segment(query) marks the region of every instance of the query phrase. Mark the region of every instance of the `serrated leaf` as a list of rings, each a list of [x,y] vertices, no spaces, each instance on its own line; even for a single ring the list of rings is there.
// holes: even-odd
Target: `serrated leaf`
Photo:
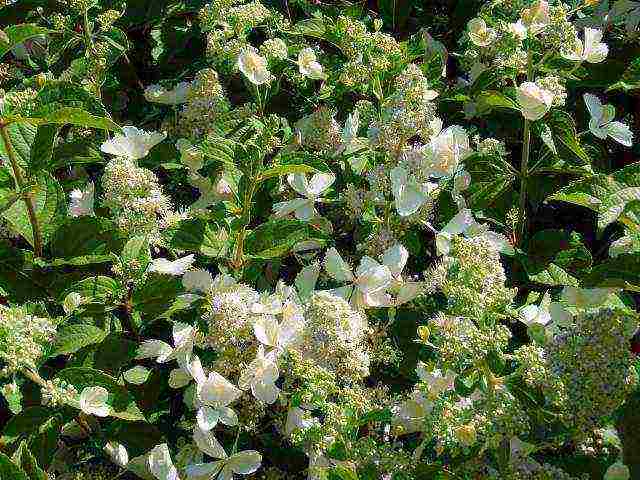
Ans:
[[[634,253],[629,254],[622,254],[614,258],[611,258],[600,264],[592,268],[591,272],[583,280],[583,285],[591,287],[604,287],[621,288],[636,291],[640,291],[640,254]]]
[[[78,293],[85,298],[91,299],[102,302],[118,299],[122,292],[120,284],[115,280],[109,277],[97,275],[97,276],[89,277],[77,282],[66,289],[61,296],[61,302],[70,293],[74,292]]]
[[[578,286],[578,280],[563,269],[553,263],[548,265],[547,269],[534,275],[529,275],[530,281],[550,286]]]
[[[498,91],[483,91],[476,98],[477,110],[482,113],[487,113],[495,109],[500,109],[512,111],[520,111],[518,104],[515,101]]]
[[[640,201],[640,187],[631,187],[627,188],[624,188],[607,197],[603,205],[603,207],[598,217],[598,228],[603,229],[610,224],[617,220],[630,202],[636,201]]]
[[[36,172],[40,170],[46,169],[50,166],[56,137],[59,130],[59,125],[43,125],[38,127],[32,145],[31,143],[30,154],[28,169],[31,172]]]
[[[591,160],[578,139],[574,121],[568,114],[560,110],[554,109],[547,116],[547,123],[553,134],[554,144],[561,159],[570,162],[577,162],[581,164],[590,164]]]
[[[321,236],[315,233],[308,223],[296,220],[284,219],[272,219],[253,230],[248,234],[245,240],[245,251],[248,257],[259,259],[267,259],[281,257],[287,255],[297,243]]]
[[[58,331],[51,355],[53,357],[58,355],[74,353],[83,348],[89,345],[96,344],[102,342],[106,336],[106,332],[96,326],[87,324],[74,324],[61,327]]]
[[[590,177],[576,181],[563,188],[553,195],[547,198],[547,201],[552,200],[570,203],[588,208],[595,211],[599,211],[603,202],[609,195],[624,187],[611,177],[606,175],[595,175]]]
[[[125,420],[144,420],[144,417],[137,406],[133,397],[124,386],[118,384],[116,379],[98,370],[80,367],[72,367],[64,369],[57,374],[56,378],[67,382],[75,387],[78,392],[82,392],[83,389],[87,387],[100,386],[105,388],[109,393],[108,403],[112,410],[111,416]]]
[[[30,155],[31,149],[37,130],[35,126],[27,124],[13,124],[6,127],[7,132],[14,152],[17,158],[18,164],[24,169],[28,168],[30,161]],[[4,165],[10,165],[9,159],[5,151],[4,142],[0,140],[0,159]]]
[[[78,108],[66,107],[67,108],[58,109],[48,112],[44,111],[40,112],[42,116],[36,117],[34,116],[26,117],[11,115],[4,117],[4,121],[9,124],[19,123],[20,124],[29,124],[37,126],[53,124],[60,125],[65,125],[69,124],[82,127],[113,131],[120,131],[120,127],[109,118],[92,115],[86,111]]]
[[[51,234],[56,229],[63,217],[66,209],[66,204],[63,191],[58,181],[47,172],[42,171],[37,176],[37,183],[33,189],[32,199],[33,199],[36,217],[40,226],[44,243],[46,244]],[[27,209],[24,200],[13,204],[11,208],[7,209],[2,215],[12,227],[17,232],[29,242],[33,246],[34,244],[33,233]]]
[[[32,24],[21,24],[19,25],[15,25],[9,26],[3,29],[4,36],[0,36],[0,60],[8,52],[16,46],[34,37],[41,35],[45,35],[53,31],[52,30]]]

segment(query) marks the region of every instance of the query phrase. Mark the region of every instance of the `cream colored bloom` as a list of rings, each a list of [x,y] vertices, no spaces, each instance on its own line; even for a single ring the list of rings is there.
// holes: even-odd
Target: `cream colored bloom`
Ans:
[[[148,86],[145,90],[144,95],[146,100],[153,103],[168,105],[176,105],[185,103],[190,88],[190,84],[186,82],[181,82],[172,89],[168,90],[161,86],[156,84]]]
[[[275,402],[278,396],[280,390],[275,384],[279,376],[279,370],[274,355],[265,355],[264,348],[261,344],[258,348],[256,357],[241,374],[238,384],[241,389],[246,390],[250,388],[255,398],[267,404],[271,404]]]
[[[239,69],[247,78],[252,84],[259,85],[269,83],[273,77],[267,67],[267,59],[259,55],[257,50],[254,47],[250,46],[242,49],[238,57],[237,64]]]
[[[497,32],[492,28],[488,27],[482,18],[474,18],[468,22],[467,29],[469,37],[473,44],[480,47],[486,47],[492,44],[497,39]]]
[[[305,48],[299,52],[297,63],[299,68],[299,72],[304,76],[315,80],[324,79],[325,77],[322,65],[318,62],[314,51],[310,48]]]
[[[289,201],[274,203],[273,208],[277,217],[283,217],[293,213],[298,220],[309,221],[317,214],[315,207],[315,203],[319,201],[322,194],[328,190],[335,181],[335,174],[321,172],[313,175],[309,181],[305,173],[296,173],[287,175],[287,180],[291,187],[305,198],[298,198]]]
[[[147,460],[147,465],[152,475],[158,480],[179,480],[178,472],[172,461],[167,444],[160,444],[150,451]]]
[[[532,82],[525,82],[517,88],[517,98],[520,105],[523,116],[527,119],[533,121],[538,120],[543,117],[550,109],[553,103],[554,97],[553,93],[546,90],[540,87],[536,84]]]
[[[580,62],[585,61],[589,63],[600,63],[606,59],[609,50],[607,45],[601,41],[603,36],[602,29],[584,28],[584,43],[578,38],[576,38],[573,47],[570,51],[564,51],[560,54],[565,58],[574,61]]]
[[[108,397],[108,391],[103,387],[95,386],[93,387],[88,387],[84,388],[80,395],[79,404],[80,408],[85,414],[100,417],[107,417],[109,414],[111,409],[107,403]]]
[[[124,157],[131,160],[137,160],[146,157],[150,150],[166,138],[166,133],[148,132],[133,126],[126,126],[122,128],[123,134],[117,134],[112,139],[108,140],[101,145],[101,151],[105,153],[120,157]]]
[[[89,182],[84,190],[74,189],[70,194],[69,214],[71,217],[88,216],[94,216],[94,186],[93,182]]]
[[[525,25],[520,20],[514,23],[510,23],[508,26],[508,31],[516,38],[521,41],[525,40],[527,37],[527,29]]]
[[[464,128],[458,125],[454,125],[446,128],[433,138],[423,149],[424,157],[430,164],[428,168],[428,174],[433,177],[441,177],[448,176],[454,173],[460,162],[472,153],[468,135]]]

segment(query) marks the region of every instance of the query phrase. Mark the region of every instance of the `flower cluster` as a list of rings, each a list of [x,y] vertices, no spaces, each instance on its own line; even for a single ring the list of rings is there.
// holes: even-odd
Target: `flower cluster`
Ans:
[[[42,357],[46,354],[50,345],[56,334],[56,324],[52,319],[33,315],[27,307],[21,306],[8,307],[0,305],[0,337],[2,341],[0,347],[0,358],[4,364],[1,372],[4,377],[25,368],[31,370],[37,370]]]

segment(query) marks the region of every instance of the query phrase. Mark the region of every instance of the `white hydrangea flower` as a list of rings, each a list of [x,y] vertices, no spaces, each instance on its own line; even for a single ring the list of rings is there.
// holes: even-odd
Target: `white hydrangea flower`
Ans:
[[[462,126],[454,125],[443,130],[431,139],[429,143],[423,148],[423,152],[426,159],[429,164],[428,169],[428,174],[433,177],[440,177],[449,176],[454,173],[461,161],[473,153],[467,132]]]
[[[322,65],[318,61],[315,53],[312,48],[305,48],[299,52],[297,62],[299,68],[299,72],[304,76],[315,80],[324,79],[325,77]]]
[[[311,415],[300,407],[290,407],[287,413],[287,416],[285,424],[285,435],[289,436],[297,430],[303,430],[319,422],[318,420],[310,416]]]
[[[169,449],[167,444],[161,444],[152,449],[149,454],[147,460],[147,464],[152,475],[158,480],[179,480],[178,472],[172,461]]]
[[[485,21],[481,18],[474,18],[467,23],[467,32],[473,44],[480,47],[486,47],[492,44],[497,39],[497,33],[494,29],[487,26]]]
[[[609,50],[607,45],[601,41],[603,36],[603,30],[586,27],[584,30],[584,42],[577,38],[575,39],[575,43],[572,50],[566,51],[562,51],[561,54],[566,59],[579,62],[585,61],[589,63],[600,63],[606,59]]]
[[[436,248],[439,255],[447,255],[451,247],[451,241],[454,236],[462,234],[469,238],[479,236],[485,237],[499,251],[506,254],[513,254],[514,250],[505,236],[489,230],[487,224],[479,224],[474,218],[470,209],[462,209],[455,215],[441,231],[436,234]]]
[[[237,400],[243,393],[224,377],[216,372],[210,372],[204,381],[198,382],[197,387],[197,398],[202,404],[216,408],[225,407]]]
[[[154,84],[146,87],[144,94],[146,100],[153,103],[168,105],[176,105],[185,103],[187,101],[187,97],[191,85],[187,82],[180,82],[172,89],[168,90],[160,85]]]
[[[166,137],[166,133],[152,132],[145,131],[133,126],[124,126],[122,129],[123,134],[118,134],[101,145],[101,151],[118,157],[124,157],[131,160],[137,160],[145,157],[153,147],[162,142]]]
[[[395,297],[392,304],[399,306],[412,300],[418,296],[422,289],[422,283],[407,281],[402,277],[402,272],[409,258],[409,254],[406,248],[402,244],[398,243],[385,250],[382,259],[382,263],[388,267],[391,272],[393,277],[392,286]]]
[[[430,182],[419,182],[414,175],[409,173],[406,168],[398,166],[394,168],[390,171],[390,176],[392,191],[397,212],[401,216],[408,216],[418,211],[429,199],[429,195],[438,185]]]
[[[335,180],[335,176],[330,173],[316,173],[308,180],[306,174],[297,173],[287,175],[287,181],[294,190],[305,198],[298,198],[293,200],[277,203],[273,206],[276,216],[281,217],[294,213],[296,218],[303,221],[308,221],[315,217],[317,213],[315,207],[315,203],[319,201],[323,193],[329,189]]]
[[[246,390],[250,388],[255,398],[267,404],[272,404],[277,400],[280,390],[275,384],[279,377],[279,369],[274,355],[265,355],[264,348],[261,344],[258,348],[256,357],[241,374],[239,379],[238,384],[241,389]]]
[[[603,105],[599,98],[592,94],[586,93],[583,98],[591,117],[589,123],[589,130],[595,136],[601,139],[606,139],[607,135],[617,142],[628,147],[632,147],[633,138],[633,134],[629,127],[625,124],[614,120],[615,116],[615,107],[609,104]]]
[[[166,275],[181,276],[191,267],[195,260],[195,256],[192,254],[178,259],[174,261],[172,261],[162,258],[154,259],[147,269],[149,273],[153,272]]]
[[[335,248],[331,248],[327,252],[324,263],[325,270],[335,281],[349,283],[349,285],[332,290],[332,293],[350,302],[356,310],[368,307],[378,307],[389,306],[393,303],[391,297],[386,291],[391,285],[393,276],[388,266],[380,264],[369,256],[364,256],[355,272],[351,270],[350,266],[345,262]]]
[[[202,480],[206,479],[215,480],[233,480],[234,475],[248,475],[255,472],[260,466],[262,461],[262,457],[259,452],[252,450],[242,451],[218,461],[210,463],[196,464],[187,466],[186,470],[187,478],[195,480]]]
[[[85,387],[80,394],[79,406],[83,413],[100,417],[106,417],[110,414],[111,408],[107,403],[109,395],[107,390],[103,387],[97,386],[92,387]]]
[[[89,182],[86,186],[84,190],[76,189],[70,192],[69,214],[71,217],[90,216],[94,216],[94,192],[95,190],[93,182]]]
[[[238,57],[237,64],[240,71],[246,76],[249,81],[255,85],[260,85],[268,83],[272,80],[273,76],[269,71],[267,67],[267,59],[259,55],[257,50],[253,46],[249,46],[242,49]]]
[[[553,103],[554,97],[553,93],[542,88],[533,82],[524,82],[517,88],[517,100],[521,107],[521,111],[525,119],[533,121],[538,120],[543,117],[550,110]]]
[[[176,359],[182,368],[187,368],[187,366],[192,359],[192,353],[194,344],[195,330],[192,326],[177,321],[173,326],[172,333],[174,343],[174,347],[160,340],[145,340],[138,348],[135,359],[140,359],[155,358],[158,364],[165,363],[171,360]]]

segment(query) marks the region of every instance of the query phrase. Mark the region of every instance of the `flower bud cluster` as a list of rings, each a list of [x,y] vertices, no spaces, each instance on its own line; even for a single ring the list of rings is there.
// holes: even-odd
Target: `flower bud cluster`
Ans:
[[[74,386],[62,380],[57,378],[45,382],[47,383],[42,388],[42,404],[54,408],[72,404],[77,400],[79,393]]]
[[[555,334],[546,347],[549,360],[551,373],[561,379],[565,386],[567,398],[567,410],[570,416],[569,423],[576,431],[578,438],[586,436],[624,402],[627,394],[637,382],[637,373],[632,364],[632,359],[628,344],[633,331],[628,325],[635,320],[625,312],[608,308],[583,312],[577,315],[573,324]]]
[[[103,201],[113,214],[120,230],[127,236],[146,234],[153,243],[158,243],[160,239],[160,231],[169,226],[173,215],[171,200],[162,192],[162,188],[156,175],[150,170],[137,166],[135,162],[123,157],[116,157],[106,165],[102,179]]]
[[[508,288],[505,284],[506,276],[500,260],[500,256],[494,245],[485,236],[477,236],[470,238],[457,236],[452,239],[452,247],[448,257],[436,266],[432,274],[434,287],[439,288],[447,297],[449,302],[448,313],[452,315],[460,315],[478,319],[494,317],[500,317],[512,302],[515,294],[515,289]]]
[[[0,375],[6,376],[25,368],[32,370],[38,370],[39,363],[56,334],[56,324],[50,319],[33,315],[24,307],[18,306],[12,307],[0,306],[0,359],[3,365]]]

